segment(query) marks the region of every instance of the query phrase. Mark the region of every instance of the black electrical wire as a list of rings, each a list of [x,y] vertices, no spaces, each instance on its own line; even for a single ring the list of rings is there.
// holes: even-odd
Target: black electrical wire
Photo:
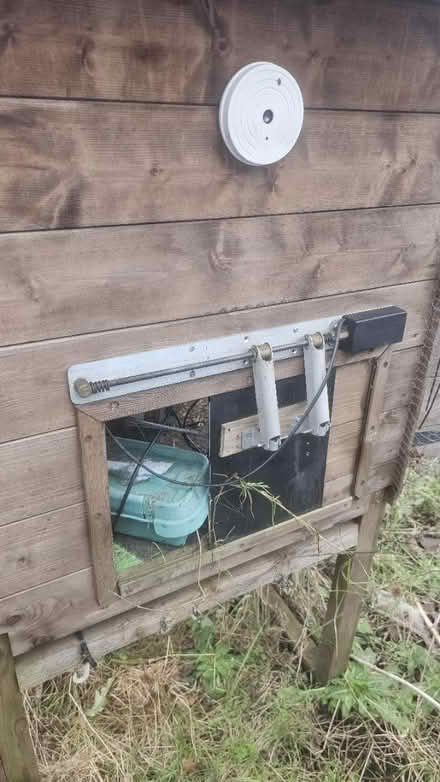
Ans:
[[[115,528],[121,516],[130,493],[140,469],[149,452],[156,443],[163,432],[159,430],[151,441],[149,441],[147,446],[140,459],[137,463],[131,475],[125,491],[117,511],[112,522],[112,528]],[[174,408],[168,408],[164,419],[165,423],[171,415],[173,415],[180,427],[181,425],[180,421]],[[145,433],[135,417],[132,417],[132,420],[136,426],[144,441],[146,440]],[[106,430],[110,433],[110,429]]]
[[[424,425],[430,414],[437,399],[439,395],[440,389],[440,381],[435,392],[432,396],[430,404],[424,415],[422,420],[419,425],[419,429]]]
[[[434,394],[435,383],[438,379],[439,372],[440,368],[440,359],[439,357],[433,379],[425,408],[425,414],[422,420],[419,425],[419,429],[423,426],[430,414],[432,410],[434,404],[439,394],[440,388],[440,380]]]
[[[147,468],[142,464],[150,451],[161,435],[161,431],[160,430],[148,444],[134,468],[132,472],[124,493],[121,499],[117,512],[114,517],[112,523],[112,527],[114,530],[121,516],[130,493],[141,467]],[[113,433],[110,434],[114,437]]]
[[[269,457],[256,467],[243,476],[232,477],[220,483],[194,483],[184,482],[161,475],[145,465],[144,468],[155,477],[172,484],[183,486],[189,488],[221,488],[225,486],[231,486],[240,487],[240,481],[246,480],[253,476],[273,461],[276,457],[299,431],[316,404],[320,396],[327,384],[334,366],[342,329],[344,322],[344,318],[341,318],[337,327],[334,338],[334,345],[329,364],[324,377],[316,393],[302,415],[296,422],[289,434],[278,450],[271,453]],[[122,445],[111,431],[107,428],[108,433],[121,450],[133,461],[138,464],[138,459],[132,454]]]
[[[154,437],[148,444],[139,461],[137,461],[134,469],[131,475],[125,491],[117,511],[112,522],[112,527],[114,530],[121,516],[130,493],[140,469],[142,465],[146,469],[143,463],[154,445],[156,444],[164,430],[159,430]],[[166,412],[164,423],[168,420],[171,415],[173,415],[179,427],[183,426],[174,408],[169,407]],[[146,441],[145,433],[142,427],[137,420],[136,417],[132,417],[132,420],[142,437],[143,441]],[[108,428],[107,429],[108,433],[112,434]]]

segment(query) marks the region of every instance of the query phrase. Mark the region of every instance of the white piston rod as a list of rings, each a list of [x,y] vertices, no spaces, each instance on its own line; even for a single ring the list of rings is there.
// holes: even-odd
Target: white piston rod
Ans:
[[[324,379],[326,372],[325,341],[322,333],[316,333],[311,336],[306,336],[306,344],[304,348],[304,361],[307,399],[308,403],[313,399]],[[330,419],[327,384],[322,391],[307,419],[301,431],[307,431],[316,436],[325,436],[329,429],[330,423]]]
[[[269,343],[253,346],[252,351],[254,355],[253,364],[253,372],[258,415],[260,434],[259,443],[265,450],[276,451],[280,447],[281,441],[280,421],[277,396],[272,349]]]

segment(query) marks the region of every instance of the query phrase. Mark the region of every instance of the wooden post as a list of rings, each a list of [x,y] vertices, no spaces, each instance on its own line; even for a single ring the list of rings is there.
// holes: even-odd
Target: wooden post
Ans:
[[[355,553],[343,553],[337,557],[332,585],[328,603],[325,621],[316,659],[316,674],[318,679],[325,682],[342,674],[347,666],[360,614],[362,600],[377,541],[378,534],[383,516],[385,503],[382,491],[372,495],[368,511],[361,518],[358,544]]]
[[[310,670],[314,670],[316,666],[316,645],[313,640],[307,638],[307,633],[303,624],[296,616],[272,584],[261,588],[259,593],[261,601],[266,605],[271,608],[278,618],[282,627],[291,641],[295,643],[300,650],[301,659],[304,665]]]
[[[97,599],[101,607],[107,606],[115,599],[114,592],[116,588],[116,575],[114,570],[112,550],[112,529],[108,487],[107,460],[104,422],[98,421],[78,409],[77,414],[81,451],[83,482],[88,513],[89,535]]]
[[[37,762],[28,726],[22,698],[15,671],[15,666],[8,635],[0,635],[0,782],[39,782],[40,778]]]

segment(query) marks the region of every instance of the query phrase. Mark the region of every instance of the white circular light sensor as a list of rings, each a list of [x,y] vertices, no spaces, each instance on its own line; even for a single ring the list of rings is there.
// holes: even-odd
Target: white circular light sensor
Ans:
[[[219,110],[219,124],[223,139],[230,152],[243,163],[254,166],[270,165],[285,157],[295,144],[302,128],[304,111],[302,93],[294,77],[284,68],[268,62],[256,62],[243,67],[229,81],[222,95]]]

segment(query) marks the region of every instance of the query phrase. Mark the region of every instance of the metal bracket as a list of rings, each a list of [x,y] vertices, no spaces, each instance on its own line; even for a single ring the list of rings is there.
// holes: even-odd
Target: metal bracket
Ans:
[[[304,360],[307,398],[308,404],[315,397],[322,383],[326,373],[325,352],[325,341],[322,333],[318,332],[307,337],[304,352]],[[325,436],[329,430],[330,422],[330,416],[327,385],[325,386],[317,399],[316,403],[308,416],[302,431],[309,431],[312,435],[319,436]]]
[[[254,345],[253,350],[254,355],[253,366],[253,372],[260,433],[261,437],[261,444],[266,450],[275,451],[280,447],[281,439],[280,418],[279,414],[272,347],[268,342],[261,345]]]
[[[68,382],[71,399],[74,404],[81,405],[103,399],[111,399],[125,394],[153,389],[250,367],[254,356],[251,347],[268,342],[271,347],[274,362],[302,354],[306,341],[306,336],[318,332],[328,334],[336,325],[342,315],[329,317],[260,330],[175,346],[151,350],[144,352],[75,365],[68,370]]]

